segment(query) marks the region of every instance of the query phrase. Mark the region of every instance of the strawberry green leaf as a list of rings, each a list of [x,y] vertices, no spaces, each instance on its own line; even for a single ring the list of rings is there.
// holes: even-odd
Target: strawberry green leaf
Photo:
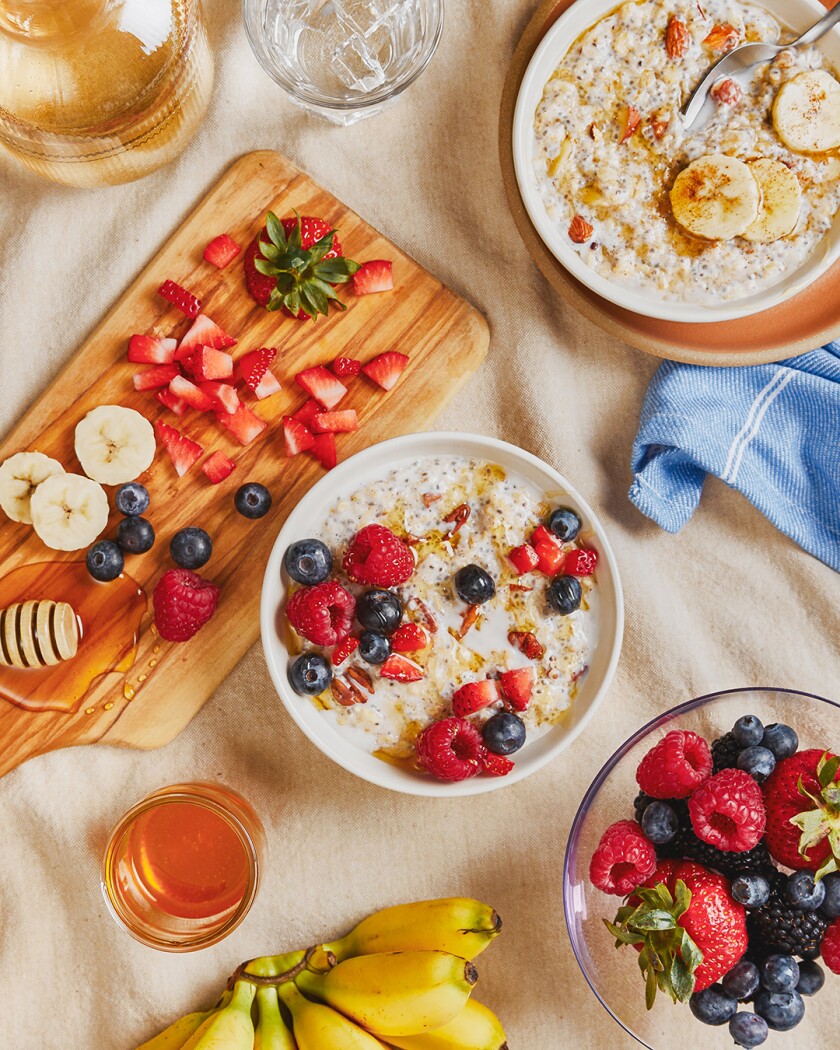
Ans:
[[[271,241],[282,251],[287,251],[287,240],[284,228],[281,223],[273,212],[269,211],[267,216],[266,227]]]
[[[360,267],[358,263],[344,258],[333,258],[321,262],[314,268],[315,276],[332,284],[347,283]]]
[[[282,250],[272,243],[267,242],[260,240],[259,245],[261,255],[266,259],[270,261],[275,262],[283,256],[284,252]]]
[[[637,929],[643,931],[654,931],[671,930],[676,927],[676,922],[673,915],[669,912],[662,910],[657,909],[650,910],[634,919],[633,926]]]
[[[694,973],[698,967],[702,964],[704,956],[702,952],[693,939],[686,930],[683,930],[679,948],[680,955],[690,973]]]
[[[821,787],[826,788],[836,780],[838,769],[840,769],[840,756],[836,756],[828,760],[828,752],[825,752],[818,765],[817,770],[818,779]]]
[[[675,888],[676,894],[675,903],[675,915],[678,918],[687,911],[690,906],[692,896],[690,891],[684,881],[680,879],[677,882]]]
[[[670,972],[670,984],[676,999],[681,1002],[687,1002],[693,993],[696,981],[694,977],[680,956],[676,955],[673,959]]]
[[[254,261],[255,269],[260,273],[267,276],[278,276],[283,270],[278,267],[275,262],[266,260],[258,257]]]
[[[655,1001],[657,989],[657,982],[656,971],[652,968],[647,971],[646,986],[646,1006],[648,1010],[652,1009]]]

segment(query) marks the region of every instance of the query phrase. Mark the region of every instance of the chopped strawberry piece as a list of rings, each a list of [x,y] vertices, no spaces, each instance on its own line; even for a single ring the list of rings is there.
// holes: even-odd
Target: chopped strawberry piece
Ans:
[[[201,468],[210,481],[215,485],[226,479],[233,471],[236,467],[236,463],[221,451],[215,451],[206,459]]]
[[[487,775],[499,777],[508,775],[515,767],[515,763],[510,759],[505,756],[499,755],[485,749],[481,756],[482,772]]]
[[[177,345],[176,339],[136,334],[131,336],[129,343],[128,361],[133,363],[166,364],[173,361]]]
[[[255,393],[276,356],[277,352],[276,348],[261,348],[250,352],[242,357],[237,364],[237,373],[242,382]]]
[[[163,364],[134,374],[133,379],[134,388],[138,391],[144,391],[168,386],[172,379],[179,375],[179,369],[177,365],[171,364]]]
[[[346,661],[359,646],[359,639],[351,635],[346,638],[343,642],[336,646],[331,655],[331,661],[334,666],[338,666]]]
[[[293,414],[291,418],[302,423],[308,428],[310,428],[314,416],[321,413],[323,409],[315,400],[310,399],[299,409]]]
[[[359,375],[361,371],[362,365],[361,361],[349,358],[341,357],[334,360],[330,367],[334,374],[341,378],[351,378]]]
[[[525,667],[503,672],[500,678],[500,686],[502,694],[507,701],[509,706],[515,711],[521,712],[528,708],[532,695],[534,680],[534,672],[532,667]]]
[[[311,426],[314,432],[319,433],[329,432],[334,433],[352,432],[358,429],[358,417],[355,409],[350,409],[331,412],[319,412],[313,416]]]
[[[179,476],[183,476],[190,468],[203,454],[204,450],[202,446],[181,434],[178,430],[157,419],[155,425],[156,431],[159,439],[164,446]]]
[[[199,382],[228,379],[232,378],[234,365],[231,355],[223,351],[207,346],[203,346],[185,358],[179,358],[184,369],[188,372]]]
[[[376,260],[363,263],[353,277],[354,292],[358,296],[392,290],[394,286],[391,261],[383,260]]]
[[[410,682],[422,680],[426,676],[423,668],[412,660],[402,655],[392,653],[380,667],[380,675],[385,678],[401,682]]]
[[[280,383],[272,372],[267,372],[253,393],[258,400],[263,400],[280,392],[282,388]]]
[[[421,651],[430,645],[430,635],[426,628],[416,623],[406,623],[399,627],[391,637],[392,651],[400,653]]]
[[[532,571],[538,566],[540,559],[533,547],[528,544],[524,544],[511,550],[508,556],[509,559],[520,576]]]
[[[499,700],[498,684],[494,681],[486,678],[486,680],[466,683],[455,691],[452,698],[452,704],[455,715],[459,717],[465,717]]]
[[[213,409],[219,409],[230,414],[235,414],[241,403],[234,387],[228,383],[212,381],[199,384],[199,389],[210,397],[214,401]]]
[[[538,559],[537,569],[549,576],[555,576],[563,570],[566,555],[561,545],[550,531],[541,524],[532,534],[530,542]]]
[[[182,399],[190,406],[202,412],[207,411],[214,407],[214,399],[184,376],[177,375],[170,381],[169,390],[173,395]]]
[[[313,398],[325,409],[330,410],[334,408],[347,393],[347,389],[336,376],[323,366],[317,366],[298,373],[295,377],[295,381]]]
[[[183,312],[186,316],[194,318],[200,313],[201,303],[198,298],[172,280],[166,280],[158,290],[159,295]]]
[[[390,391],[396,384],[401,374],[408,364],[409,358],[405,355],[391,350],[378,356],[363,366],[362,372],[386,391]]]
[[[202,347],[208,347],[219,350],[223,350],[235,345],[236,341],[211,319],[207,315],[199,314],[195,319],[191,327],[182,340],[175,355],[175,361],[181,361]]]
[[[590,549],[577,549],[567,553],[565,561],[565,570],[569,575],[581,577],[585,577],[593,574],[597,565],[598,557],[597,551]]]
[[[301,422],[291,417],[284,417],[283,422],[284,435],[286,448],[286,456],[292,457],[313,447],[315,438],[308,428]]]
[[[222,234],[213,239],[204,250],[203,258],[219,269],[223,269],[241,253],[241,246],[227,234]]]
[[[244,404],[240,403],[235,412],[231,414],[225,411],[217,411],[214,415],[221,426],[232,434],[241,445],[248,445],[267,427],[267,423],[252,413]]]
[[[156,398],[168,409],[178,416],[183,416],[189,407],[183,399],[172,394],[171,390],[167,388],[156,391]]]
[[[337,455],[335,441],[335,435],[332,433],[322,433],[314,437],[312,448],[310,450],[318,461],[326,470],[330,470],[336,466],[337,460]]]

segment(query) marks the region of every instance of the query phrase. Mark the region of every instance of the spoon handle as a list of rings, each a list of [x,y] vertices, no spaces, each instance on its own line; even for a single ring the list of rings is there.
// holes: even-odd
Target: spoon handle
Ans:
[[[838,3],[809,30],[805,33],[795,42],[794,46],[807,46],[814,43],[823,36],[840,21],[840,3]]]

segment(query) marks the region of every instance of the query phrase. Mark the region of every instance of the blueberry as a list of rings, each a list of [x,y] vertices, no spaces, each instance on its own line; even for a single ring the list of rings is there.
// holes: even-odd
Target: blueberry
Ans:
[[[124,556],[118,544],[109,540],[103,540],[94,544],[87,553],[86,564],[89,573],[96,581],[107,582],[114,580],[122,573],[124,566]]]
[[[800,1023],[804,1015],[804,1003],[799,993],[795,991],[778,993],[763,991],[756,998],[754,1008],[756,1013],[766,1021],[769,1028],[782,1032],[790,1030]]]
[[[786,898],[798,911],[809,912],[817,910],[824,902],[826,894],[826,888],[822,880],[817,882],[813,873],[805,870],[801,870],[794,873],[789,877],[785,892]]]
[[[799,981],[800,973],[798,964],[792,956],[781,954],[775,954],[767,957],[764,961],[761,968],[761,984],[766,991],[778,993],[794,991]]]
[[[328,661],[321,654],[309,653],[299,657],[289,666],[288,675],[290,683],[295,691],[303,695],[318,695],[328,687],[333,677],[332,669]]]
[[[827,875],[822,879],[822,883],[825,889],[825,897],[820,909],[823,915],[832,920],[840,917],[840,874],[836,873],[832,873]]]
[[[364,628],[382,632],[388,635],[392,634],[400,625],[403,614],[403,604],[398,595],[388,590],[375,589],[364,592],[358,599],[356,606],[356,616],[359,622]]]
[[[643,814],[641,824],[647,838],[656,845],[663,845],[673,839],[679,828],[679,820],[673,808],[665,802],[656,800],[648,804]]]
[[[243,485],[237,490],[234,496],[235,507],[240,514],[249,519],[257,519],[266,515],[272,506],[272,496],[266,487],[258,483],[249,482]]]
[[[204,566],[210,558],[212,553],[212,543],[209,535],[202,529],[195,527],[188,527],[178,531],[173,537],[170,543],[170,553],[173,560],[176,564],[185,569],[194,570]]]
[[[761,745],[771,751],[778,762],[795,754],[799,746],[799,740],[795,731],[790,727],[784,724],[774,723],[766,727]]]
[[[578,579],[572,576],[559,576],[552,579],[548,587],[547,594],[549,605],[562,615],[568,615],[579,609],[582,599],[582,588]]]
[[[470,605],[478,605],[483,604],[492,599],[496,592],[495,584],[491,576],[482,568],[474,564],[470,564],[458,570],[454,578],[454,584],[456,592],[463,601]]]
[[[765,730],[762,722],[755,715],[745,715],[737,720],[732,730],[733,735],[737,743],[743,748],[747,748],[760,745],[763,739]]]
[[[757,992],[760,985],[760,975],[758,967],[750,960],[742,959],[722,978],[722,986],[727,995],[739,1001],[747,1001]]]
[[[291,578],[297,582],[309,586],[313,586],[325,581],[328,577],[332,568],[332,556],[328,547],[318,539],[304,539],[291,544],[287,549],[284,556],[284,567]]]
[[[482,731],[484,742],[487,748],[495,754],[508,755],[515,753],[524,745],[526,738],[526,728],[524,722],[515,714],[508,712],[500,712],[489,719],[485,724]]]
[[[755,1014],[744,1012],[739,1012],[729,1021],[729,1032],[736,1045],[750,1050],[764,1043],[769,1035],[767,1022],[761,1017]]]
[[[761,874],[748,873],[738,876],[732,883],[731,892],[734,899],[747,909],[754,909],[762,907],[768,902],[771,891],[770,881]]]
[[[382,633],[371,630],[365,630],[360,637],[359,654],[363,660],[370,664],[381,664],[391,655],[391,644],[388,638]]]
[[[801,960],[799,964],[799,980],[796,989],[799,994],[805,996],[812,996],[821,990],[825,982],[825,973],[818,963],[812,960]]]
[[[130,482],[120,486],[115,493],[115,505],[118,511],[125,516],[133,516],[142,515],[148,508],[150,504],[150,497],[147,489],[142,485],[136,482]]]
[[[548,520],[548,529],[563,542],[570,542],[576,539],[582,527],[581,518],[570,508],[562,507],[553,511]]]
[[[706,1025],[719,1026],[726,1024],[735,1014],[737,1010],[737,1001],[726,994],[721,985],[716,984],[700,992],[692,994],[690,1001],[690,1008],[695,1017]]]
[[[151,524],[147,519],[136,516],[131,516],[123,519],[116,528],[116,541],[124,552],[135,554],[142,554],[151,549],[155,541],[155,533]]]
[[[776,759],[772,752],[763,746],[750,746],[743,750],[738,757],[737,768],[746,772],[758,782],[760,783],[767,779],[776,767]]]

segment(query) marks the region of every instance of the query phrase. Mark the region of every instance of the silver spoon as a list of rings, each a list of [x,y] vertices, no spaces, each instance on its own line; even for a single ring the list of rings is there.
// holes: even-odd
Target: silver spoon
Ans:
[[[682,110],[685,130],[689,130],[696,122],[704,108],[709,108],[702,123],[704,125],[716,110],[711,103],[707,106],[709,91],[714,84],[724,78],[738,79],[758,66],[771,60],[783,51],[809,46],[821,38],[840,21],[840,2],[810,29],[793,42],[783,45],[759,43],[747,43],[727,53],[712,66],[697,87]]]

